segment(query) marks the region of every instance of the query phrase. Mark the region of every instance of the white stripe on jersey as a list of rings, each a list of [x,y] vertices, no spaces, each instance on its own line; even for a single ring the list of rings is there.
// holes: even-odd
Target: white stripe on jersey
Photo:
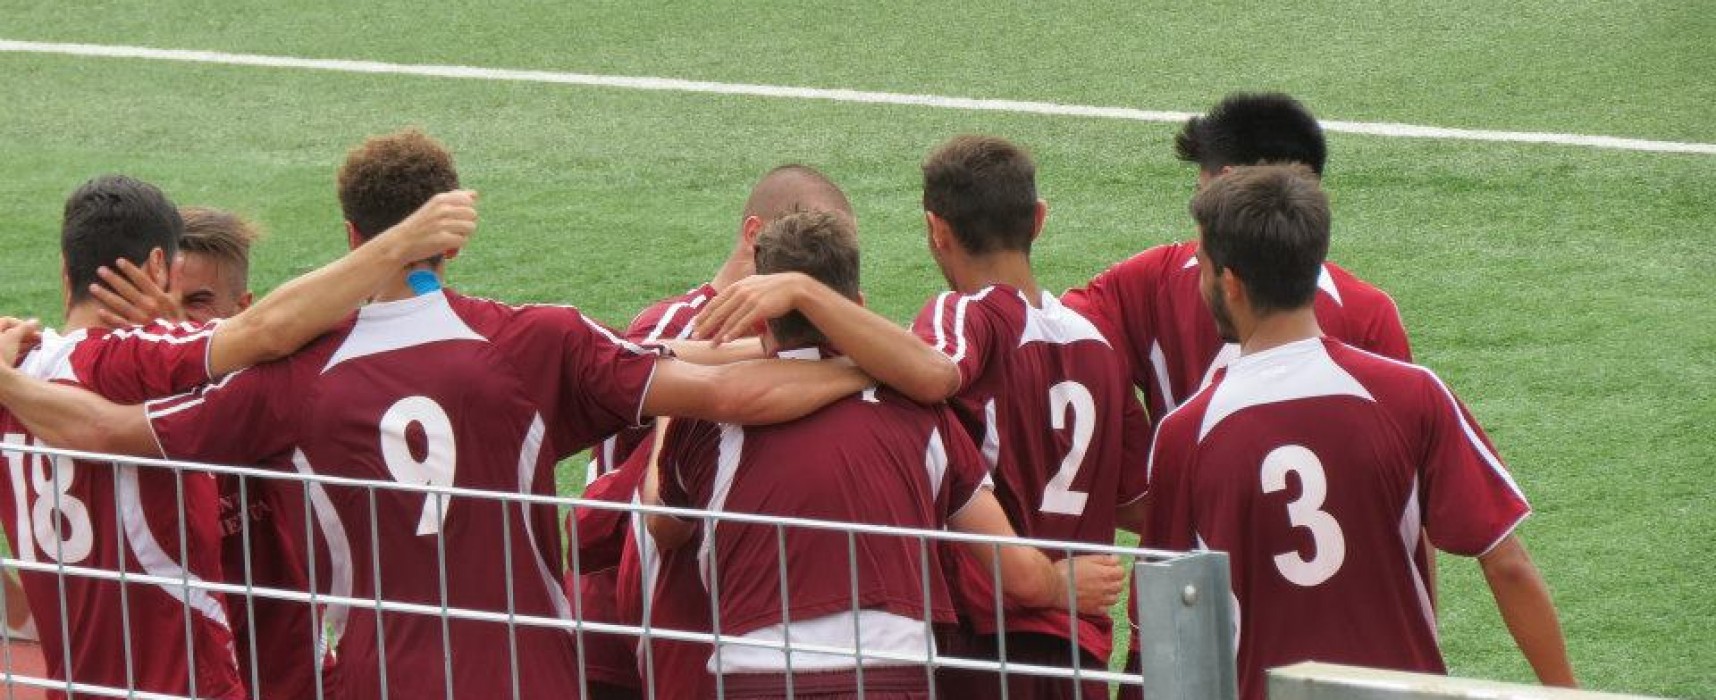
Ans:
[[[518,464],[519,484],[517,492],[527,494],[532,493],[538,460],[545,433],[545,424],[540,413],[533,415],[533,420],[521,446]],[[534,545],[537,540],[533,529],[532,520],[526,507],[524,521],[525,535],[530,546],[534,562],[559,619],[572,620],[570,604],[559,581],[554,575]],[[573,630],[565,630],[568,635],[573,634]]]
[[[352,557],[349,537],[330,500],[322,483],[310,481],[305,484],[313,515],[326,538],[331,560],[330,565],[333,580],[330,585],[330,595],[338,597],[350,597],[354,587]],[[328,629],[324,643],[331,639],[337,641],[343,634],[350,607],[343,605],[333,604],[328,606],[324,619]],[[292,464],[300,474],[309,475],[315,473],[301,449],[295,449],[292,458]],[[314,551],[313,542],[307,549]]]
[[[202,579],[186,570],[163,549],[149,527],[147,515],[140,498],[138,467],[134,465],[119,465],[114,494],[118,502],[126,539],[139,566],[149,575],[182,580],[192,584],[202,584]],[[204,617],[223,628],[230,628],[225,610],[220,602],[206,589],[173,584],[152,584],[174,599],[197,611]],[[213,476],[207,473],[194,472],[179,478],[200,478],[213,480]]]
[[[1415,474],[1409,498],[1402,514],[1399,532],[1404,549],[1405,558],[1425,622],[1431,633],[1433,639],[1439,639],[1433,605],[1430,599],[1424,577],[1419,568],[1414,554],[1423,541],[1423,533],[1421,521],[1418,480]]]
[[[950,291],[939,294],[933,306],[932,324],[934,331],[935,343],[934,347],[945,355],[949,353],[944,326],[944,310],[948,297],[954,293]]]
[[[152,333],[145,330],[143,325],[129,328],[115,330],[110,334],[117,339],[129,339],[133,338],[145,341],[179,345],[191,343],[212,335],[213,327],[206,328],[182,335],[171,335]],[[169,327],[173,325],[163,322],[157,322]]]
[[[1165,354],[1158,340],[1152,340],[1149,357],[1152,371],[1155,376],[1162,401],[1160,405],[1171,410],[1177,406],[1172,390]]]
[[[680,311],[688,308],[695,311],[708,299],[706,295],[699,294],[693,298],[670,305],[646,337],[645,342],[657,342],[665,332],[668,326]],[[682,340],[689,335],[691,328],[688,323],[675,337]]]
[[[932,430],[928,440],[925,457],[925,466],[930,482],[932,500],[939,498],[939,494],[949,465],[949,461],[944,442],[938,428]]]
[[[744,441],[744,431],[742,427],[728,424],[720,424],[721,431],[718,449],[717,467],[710,500],[706,508],[712,512],[722,512],[731,489],[742,454]],[[710,521],[709,530],[702,539],[698,555],[700,573],[707,590],[714,591],[711,563],[714,557],[714,529],[718,528],[719,522]]]

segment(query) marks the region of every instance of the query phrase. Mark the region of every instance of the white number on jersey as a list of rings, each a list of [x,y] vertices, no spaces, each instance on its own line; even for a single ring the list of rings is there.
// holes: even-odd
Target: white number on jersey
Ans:
[[[1262,490],[1266,495],[1286,489],[1287,473],[1298,474],[1301,487],[1300,497],[1287,505],[1288,518],[1291,525],[1308,529],[1312,537],[1315,555],[1307,561],[1297,550],[1274,555],[1274,563],[1284,578],[1297,585],[1308,587],[1323,583],[1333,576],[1344,563],[1345,547],[1343,532],[1334,517],[1321,509],[1327,493],[1325,471],[1319,458],[1307,448],[1297,445],[1286,445],[1271,451],[1263,461],[1261,475]]]
[[[90,555],[93,545],[93,529],[87,505],[69,493],[76,473],[72,460],[8,451],[5,456],[13,488],[17,521],[16,528],[20,541],[14,547],[26,561],[36,561],[37,541],[42,551],[57,561],[68,564],[81,562]],[[11,433],[3,436],[6,443],[30,444],[24,434]],[[34,504],[28,503],[26,494],[33,495]]]
[[[414,396],[399,400],[386,411],[379,424],[381,454],[394,480],[405,484],[449,487],[453,486],[456,463],[455,439],[450,419],[440,405],[428,397]],[[448,496],[444,494],[427,494],[416,532],[419,536],[439,533],[447,515]],[[414,423],[419,425],[424,433],[426,449],[421,461],[414,456],[407,440],[407,430]]]
[[[1094,433],[1096,412],[1094,399],[1088,389],[1078,382],[1068,380],[1052,386],[1049,391],[1049,400],[1051,427],[1056,431],[1068,428],[1067,411],[1071,412],[1072,443],[1056,474],[1045,486],[1039,511],[1074,516],[1082,515],[1089,493],[1072,490],[1072,485],[1082,464]]]

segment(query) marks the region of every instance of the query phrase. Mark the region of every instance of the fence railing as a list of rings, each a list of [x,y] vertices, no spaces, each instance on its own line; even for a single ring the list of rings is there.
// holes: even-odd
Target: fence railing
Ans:
[[[185,523],[184,474],[198,472],[238,478],[240,534],[248,567],[241,577],[230,571],[223,581],[199,580],[180,567],[176,576],[96,568],[63,561],[33,561],[15,554],[0,560],[0,569],[51,574],[63,581],[77,578],[118,582],[120,586],[150,584],[222,594],[230,600],[274,600],[300,602],[325,611],[369,610],[440,618],[446,643],[446,621],[476,621],[507,625],[509,637],[521,628],[562,629],[576,636],[581,649],[588,634],[622,635],[640,640],[673,640],[709,644],[717,657],[724,650],[748,648],[778,651],[789,665],[797,653],[852,657],[859,673],[875,664],[923,667],[927,676],[939,669],[959,669],[1141,687],[1151,700],[1220,700],[1234,697],[1233,642],[1227,563],[1222,553],[1184,553],[1107,545],[1046,541],[742,513],[705,511],[415,483],[360,480],[301,471],[291,472],[156,459],[123,458],[44,447],[8,444],[4,452],[52,460],[75,459],[119,469],[166,470],[178,485],[179,528]],[[538,576],[526,563],[514,570],[510,540],[519,535],[506,526],[504,548],[510,553],[502,572],[470,572],[449,565],[442,531],[434,532],[441,551],[442,600],[437,605],[336,593],[317,579],[315,561],[308,562],[311,581],[307,591],[255,585],[248,570],[253,539],[247,485],[282,480],[300,484],[306,542],[327,534],[327,488],[358,489],[369,499],[371,523],[343,523],[343,528],[375,527],[377,492],[423,493],[426,508],[449,509],[461,502],[482,501],[502,502],[505,515],[521,504],[624,512],[630,516],[668,515],[701,523],[706,537],[721,537],[720,525],[737,523],[774,528],[783,545],[778,551],[783,597],[793,594],[784,585],[789,564],[784,543],[788,531],[819,531],[844,535],[854,592],[859,574],[855,543],[860,536],[902,538],[915,543],[925,566],[920,567],[925,639],[935,640],[929,617],[933,548],[951,544],[974,544],[994,549],[1022,544],[1062,555],[1111,554],[1135,560],[1132,597],[1141,608],[1142,674],[1085,667],[1073,651],[1064,667],[965,657],[942,653],[931,640],[920,652],[795,642],[789,634],[780,641],[723,634],[718,616],[709,632],[653,626],[647,618],[635,625],[589,620],[574,595],[567,615],[524,614],[515,609],[469,609],[446,603],[447,576],[499,575],[511,592],[517,575]],[[90,697],[176,698],[129,688],[63,682],[18,672],[12,656],[24,648],[0,630],[0,698],[22,688],[53,689]],[[46,475],[56,498],[65,491],[72,472],[27,470],[30,478]],[[68,603],[62,594],[59,600],[31,601],[32,610],[56,610],[64,621]],[[584,573],[574,547],[567,565],[573,576]],[[702,591],[714,611],[720,602],[718,586]],[[717,697],[727,695],[720,673],[711,677]],[[1070,634],[1077,638],[1077,600],[1066,601],[1075,622]],[[1004,610],[1001,587],[996,586],[996,610]],[[517,663],[513,664],[513,696],[518,698]],[[862,639],[855,614],[852,640]],[[124,659],[132,658],[128,632]],[[650,684],[655,677],[645,669],[641,676]],[[378,578],[386,575],[378,565],[371,570]],[[62,633],[75,637],[79,631],[65,627]]]
[[[1650,700],[1644,696],[1625,695],[1419,674],[1311,662],[1270,670],[1269,700]]]

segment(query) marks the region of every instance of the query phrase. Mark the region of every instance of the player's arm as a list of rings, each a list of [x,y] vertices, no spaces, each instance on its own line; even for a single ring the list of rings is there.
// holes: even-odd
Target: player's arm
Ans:
[[[915,336],[912,332],[867,309],[800,272],[750,276],[731,285],[707,305],[694,320],[695,337],[721,344],[748,334],[757,325],[795,310],[802,314],[838,348],[873,377],[917,401],[928,404],[942,401],[956,393],[962,384],[959,368],[947,357]]]
[[[843,362],[765,359],[715,366],[705,366],[664,358],[657,361],[655,371],[643,398],[642,414],[646,416],[674,416],[745,425],[758,425],[784,422],[804,416],[838,399],[861,391],[872,385],[872,380],[861,371]]]
[[[31,377],[7,364],[0,366],[0,402],[34,435],[47,444],[74,450],[148,457],[160,457],[142,405],[118,405],[92,392]]]
[[[711,365],[718,365],[766,358],[760,339],[752,337],[718,345],[709,341],[673,339],[658,343],[669,349],[674,357],[694,364]]]
[[[1541,684],[1575,688],[1576,684],[1567,654],[1564,639],[1547,585],[1517,536],[1510,534],[1488,552],[1478,558],[1485,577],[1511,635],[1532,667]]]
[[[965,548],[989,571],[999,567],[1004,595],[1017,605],[1041,608],[1065,608],[1074,593],[1079,612],[1094,614],[1103,613],[1115,604],[1123,587],[1124,573],[1117,558],[1111,555],[1088,555],[1071,557],[1054,563],[1037,548],[1019,545],[999,546],[983,543],[965,543]],[[979,489],[967,505],[949,519],[950,528],[961,532],[1015,538],[1015,532],[996,498],[988,489]]]
[[[462,248],[476,226],[475,194],[466,190],[437,194],[406,219],[332,263],[286,283],[238,315],[219,324],[210,342],[208,367],[211,378],[287,355],[337,324],[409,264]]]

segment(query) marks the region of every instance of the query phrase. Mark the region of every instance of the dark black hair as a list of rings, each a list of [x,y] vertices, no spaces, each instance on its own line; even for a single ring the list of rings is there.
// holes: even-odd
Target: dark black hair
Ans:
[[[103,175],[87,181],[69,196],[65,204],[61,236],[61,248],[73,303],[87,299],[91,284],[100,283],[97,271],[101,266],[111,266],[122,258],[142,267],[153,250],[161,249],[169,262],[176,256],[184,225],[178,210],[157,187],[125,175]]]
[[[1253,94],[1237,93],[1226,97],[1205,115],[1190,118],[1175,139],[1176,155],[1180,160],[1198,164],[1201,170],[1213,174],[1228,166],[1254,165],[1264,163],[1297,163],[1305,165],[1318,175],[1322,174],[1327,154],[1323,131],[1316,119],[1301,103],[1282,93]]]

